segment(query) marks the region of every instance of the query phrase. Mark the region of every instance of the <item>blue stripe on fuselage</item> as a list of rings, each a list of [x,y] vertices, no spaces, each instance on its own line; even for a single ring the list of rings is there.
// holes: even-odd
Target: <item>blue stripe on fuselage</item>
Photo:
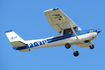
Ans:
[[[33,43],[27,44],[27,46],[21,47],[13,47],[13,49],[17,50],[21,50],[35,47],[39,46],[50,43],[54,42],[65,39],[76,36],[73,34],[69,34],[67,35],[61,36],[48,39],[46,39],[42,41],[38,41]],[[92,29],[88,29],[90,30],[86,30],[76,31],[77,36],[85,34],[90,33],[91,30],[93,30],[93,32],[96,32],[96,30]]]

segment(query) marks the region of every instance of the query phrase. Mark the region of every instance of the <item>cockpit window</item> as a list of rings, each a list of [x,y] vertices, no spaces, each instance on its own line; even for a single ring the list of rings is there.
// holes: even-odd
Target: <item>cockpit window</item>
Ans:
[[[73,32],[71,28],[69,29],[65,29],[63,34],[65,35],[72,34],[73,34]],[[72,28],[76,31],[77,31],[77,27]]]
[[[70,29],[66,29],[65,31],[65,35],[70,34],[72,34],[74,32]]]
[[[63,35],[73,34],[73,32],[71,28],[67,29],[65,29],[63,33]],[[78,32],[77,27],[73,27],[74,31],[77,32]]]

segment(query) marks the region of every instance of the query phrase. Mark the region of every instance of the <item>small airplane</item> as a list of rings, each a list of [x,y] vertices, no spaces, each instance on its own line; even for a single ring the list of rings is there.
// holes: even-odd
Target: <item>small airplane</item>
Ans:
[[[95,39],[101,31],[97,29],[93,29],[83,30],[79,27],[65,14],[58,8],[54,8],[56,9],[52,9],[44,11],[44,13],[50,25],[55,31],[59,31],[57,35],[55,36],[43,39],[33,40],[26,40],[26,41],[24,40],[18,35],[13,31],[11,29],[7,31],[5,31],[5,33],[7,36],[10,42],[13,47],[13,49],[17,50],[21,52],[26,52],[31,50],[29,49],[40,48],[48,47],[61,46],[66,46],[64,47],[68,49],[70,48],[74,51],[73,54],[74,56],[78,56],[79,54],[79,52],[74,50],[72,46],[73,45],[79,46],[80,48],[89,47],[91,49],[95,48],[94,47],[94,45],[91,40]]]

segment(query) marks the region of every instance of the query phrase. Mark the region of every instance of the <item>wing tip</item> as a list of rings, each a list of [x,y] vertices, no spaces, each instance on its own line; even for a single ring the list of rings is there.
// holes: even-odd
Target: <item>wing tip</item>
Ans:
[[[52,10],[54,11],[60,9],[58,8],[52,8],[54,9],[45,10],[44,13]]]
[[[60,9],[58,8],[53,8],[53,11]]]

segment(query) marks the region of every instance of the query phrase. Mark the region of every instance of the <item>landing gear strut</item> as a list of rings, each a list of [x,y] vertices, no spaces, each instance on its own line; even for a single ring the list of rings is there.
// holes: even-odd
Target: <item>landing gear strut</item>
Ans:
[[[76,58],[79,54],[79,52],[74,50],[72,47],[71,48],[74,52],[73,54]]]

